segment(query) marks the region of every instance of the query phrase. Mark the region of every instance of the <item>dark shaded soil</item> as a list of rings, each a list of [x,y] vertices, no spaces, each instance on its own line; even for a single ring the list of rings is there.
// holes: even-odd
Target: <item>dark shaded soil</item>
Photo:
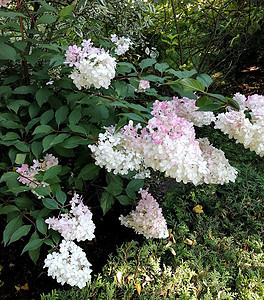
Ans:
[[[23,299],[40,299],[40,294],[51,292],[52,289],[60,289],[63,287],[53,279],[47,275],[46,269],[43,269],[44,261],[50,248],[45,244],[41,250],[40,257],[36,265],[32,262],[27,253],[20,255],[23,248],[28,240],[21,240],[6,247],[4,247],[1,236],[0,253],[0,266],[2,266],[2,270],[0,274],[0,300]],[[116,203],[113,209],[103,217],[100,207],[93,209],[93,219],[96,226],[95,237],[94,241],[78,243],[86,253],[88,260],[92,263],[93,274],[100,272],[107,261],[108,255],[116,251],[116,247],[121,245],[123,242],[135,239],[139,240],[139,237],[130,230],[120,224],[119,218],[120,214],[127,214],[131,208],[124,210],[124,207]],[[6,218],[1,215],[0,224],[1,231],[2,233],[6,225]],[[62,288],[70,288],[70,286],[66,285]],[[25,290],[26,283],[28,286],[28,290]]]

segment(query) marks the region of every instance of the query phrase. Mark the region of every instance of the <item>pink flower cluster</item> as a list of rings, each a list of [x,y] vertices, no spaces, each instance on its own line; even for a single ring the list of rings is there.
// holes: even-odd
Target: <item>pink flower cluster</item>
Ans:
[[[119,218],[121,224],[129,228],[133,228],[138,234],[143,234],[147,238],[168,238],[169,234],[167,227],[166,221],[162,214],[162,210],[156,200],[148,191],[140,189],[139,193],[140,193],[142,198],[139,202],[135,210],[131,212],[128,216],[125,217],[121,215]]]
[[[45,220],[46,223],[49,224],[49,228],[50,228],[61,233],[62,237],[67,240],[78,240],[76,241],[92,240],[95,236],[94,234],[95,226],[92,220],[92,214],[88,207],[84,205],[82,199],[79,195],[75,193],[70,202],[71,206],[70,214],[62,214],[57,218],[53,217]]]
[[[215,119],[213,112],[209,112],[197,111],[199,107],[198,108],[195,104],[196,100],[187,98],[188,97],[179,98],[174,96],[172,101],[168,102],[168,106],[167,110],[172,110],[180,117],[182,117],[193,123],[196,126],[201,127],[204,125],[210,125]]]
[[[73,72],[69,76],[78,89],[84,88],[88,88],[92,85],[96,88],[104,87],[104,88],[108,89],[111,81],[115,75],[115,71],[116,63],[115,58],[111,57],[108,52],[101,48],[97,48],[92,46],[93,44],[90,39],[88,40],[83,40],[82,47],[78,47],[77,45],[69,46],[68,50],[67,50],[65,55],[66,59],[64,63],[74,68]]]
[[[203,147],[200,146],[204,143],[196,139],[193,123],[184,118],[177,115],[178,109],[177,104],[178,100],[168,101],[156,101],[153,105],[152,113],[153,117],[148,121],[148,125],[143,129],[139,123],[135,128],[132,121],[121,129],[119,133],[119,139],[126,148],[136,153],[140,153],[138,164],[144,166],[144,168],[149,167],[156,171],[164,172],[165,176],[175,178],[178,182],[183,181],[184,183],[191,182],[195,184],[208,183],[217,183],[222,184],[230,181],[234,182],[237,174],[235,168],[231,167],[225,158],[223,152],[205,143]],[[101,157],[102,141],[99,139],[97,145],[93,145],[91,149],[96,154],[95,159],[103,163]],[[106,143],[111,147],[110,139],[115,139],[115,134],[114,132],[102,143]],[[217,174],[209,165],[217,165]],[[116,162],[114,155],[111,159]]]
[[[134,91],[139,92],[143,92],[147,89],[150,88],[150,82],[146,80],[140,80],[139,83],[139,88]]]
[[[239,93],[236,93],[233,99],[239,103],[241,110],[237,111],[231,110],[227,112],[219,114],[215,122],[215,128],[220,130],[226,134],[228,134],[230,138],[235,138],[237,143],[242,143],[244,147],[256,152],[260,157],[264,156],[264,96],[255,94],[247,98]],[[246,110],[250,113],[251,119],[247,118],[244,112]]]
[[[20,174],[20,175],[17,180],[33,189],[40,186],[45,186],[49,185],[43,182],[40,182],[35,179],[35,175],[36,175],[40,172],[44,172],[46,171],[53,166],[57,165],[58,163],[58,159],[51,154],[46,154],[43,159],[39,161],[37,160],[33,160],[33,165],[31,166],[26,165],[28,164],[22,164],[21,168],[16,168],[16,172]]]
[[[0,0],[0,7],[2,7],[3,5],[3,7],[7,6],[7,4],[11,3],[12,0]]]

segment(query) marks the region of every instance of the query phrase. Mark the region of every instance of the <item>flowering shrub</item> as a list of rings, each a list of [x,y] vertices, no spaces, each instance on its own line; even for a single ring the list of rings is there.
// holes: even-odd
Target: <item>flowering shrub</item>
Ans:
[[[75,194],[70,202],[71,208],[67,209],[67,191],[74,190],[85,191],[86,182],[102,177],[106,185],[97,193],[91,193],[95,200],[100,193],[100,204],[105,215],[116,201],[124,205],[136,204],[136,192],[145,185],[144,179],[150,177],[151,171],[159,171],[179,182],[198,184],[205,183],[223,184],[235,180],[237,171],[230,166],[222,151],[213,147],[207,139],[196,139],[195,126],[203,126],[215,121],[217,127],[222,114],[215,117],[212,111],[223,110],[229,107],[239,110],[240,97],[232,99],[207,92],[212,79],[207,74],[200,74],[194,79],[195,71],[176,71],[166,63],[159,63],[153,58],[139,57],[135,65],[122,58],[121,54],[128,50],[131,42],[128,38],[111,36],[117,47],[111,50],[112,44],[108,44],[109,36],[103,40],[94,40],[94,44],[86,36],[81,45],[64,46],[65,40],[60,33],[64,25],[75,16],[78,6],[71,5],[66,7],[54,6],[42,1],[30,6],[23,0],[23,6],[17,1],[17,12],[2,7],[0,16],[6,26],[2,27],[0,46],[1,73],[0,82],[1,109],[0,116],[0,146],[2,151],[0,189],[1,202],[0,213],[7,215],[7,224],[3,233],[4,246],[23,238],[27,241],[22,253],[28,252],[35,264],[38,259],[42,245],[48,245],[57,250],[61,235],[66,240],[61,243],[60,253],[54,252],[48,256],[45,264],[51,275],[61,282],[83,287],[90,277],[90,265],[78,247],[73,244],[73,240],[81,241],[93,239],[95,227],[88,201]],[[168,237],[168,231],[160,209],[154,198],[143,190],[140,205],[127,217],[121,217],[123,223],[134,228],[148,237]],[[258,103],[261,97],[255,96],[244,103],[250,112],[254,126],[260,126],[262,117]],[[258,129],[254,133],[254,141],[250,142],[250,149],[256,149],[262,155],[261,144],[254,146],[260,138]],[[148,216],[150,227],[146,227],[142,215],[147,214],[145,202],[153,209]],[[151,222],[151,215],[155,215],[160,223]],[[225,117],[230,113],[240,115],[240,111],[227,111]],[[100,171],[100,167],[105,167],[108,172]],[[171,98],[176,92],[180,97]],[[84,273],[77,274],[83,267]],[[2,6],[8,3],[1,1]],[[116,59],[115,54],[120,54]]]

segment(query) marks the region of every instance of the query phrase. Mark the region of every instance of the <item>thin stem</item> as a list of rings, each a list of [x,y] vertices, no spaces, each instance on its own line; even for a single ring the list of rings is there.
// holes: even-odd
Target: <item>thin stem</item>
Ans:
[[[29,85],[29,73],[27,61],[24,58],[23,63],[23,64],[25,72],[25,77],[27,85]],[[21,15],[20,17],[19,15],[20,29],[21,27],[22,40],[25,41],[24,30],[22,19]],[[19,0],[16,0],[17,5],[17,9],[19,13],[21,13],[20,4]],[[25,47],[24,55],[26,55],[26,49]]]
[[[180,51],[181,66],[182,64],[183,66],[183,53],[181,40],[179,28],[177,18],[174,4],[174,0],[171,0],[172,9],[173,11],[173,15],[176,27],[177,33],[177,37],[179,45]]]

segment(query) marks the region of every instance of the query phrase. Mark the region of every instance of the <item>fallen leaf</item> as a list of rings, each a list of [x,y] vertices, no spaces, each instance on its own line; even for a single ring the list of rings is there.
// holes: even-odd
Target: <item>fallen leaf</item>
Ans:
[[[21,289],[24,290],[29,290],[29,287],[27,282],[24,286],[21,286]]]
[[[19,286],[15,286],[15,288],[18,292],[20,289],[20,287]]]
[[[3,268],[2,264],[1,266],[0,264],[0,274]]]
[[[135,283],[135,286],[138,293],[140,296],[141,290],[141,285],[139,283]]]
[[[12,263],[10,263],[9,266],[9,268],[14,267],[16,265]]]
[[[196,205],[193,209],[193,211],[199,214],[204,212],[203,209],[203,207],[202,206],[198,204],[199,205]]]
[[[189,239],[187,239],[184,241],[184,245],[185,244],[192,246],[197,242],[195,240],[193,241]]]
[[[4,283],[1,279],[0,281],[0,286],[1,288],[4,284]]]
[[[175,257],[176,255],[176,253],[174,249],[172,248],[170,248],[171,252]]]

